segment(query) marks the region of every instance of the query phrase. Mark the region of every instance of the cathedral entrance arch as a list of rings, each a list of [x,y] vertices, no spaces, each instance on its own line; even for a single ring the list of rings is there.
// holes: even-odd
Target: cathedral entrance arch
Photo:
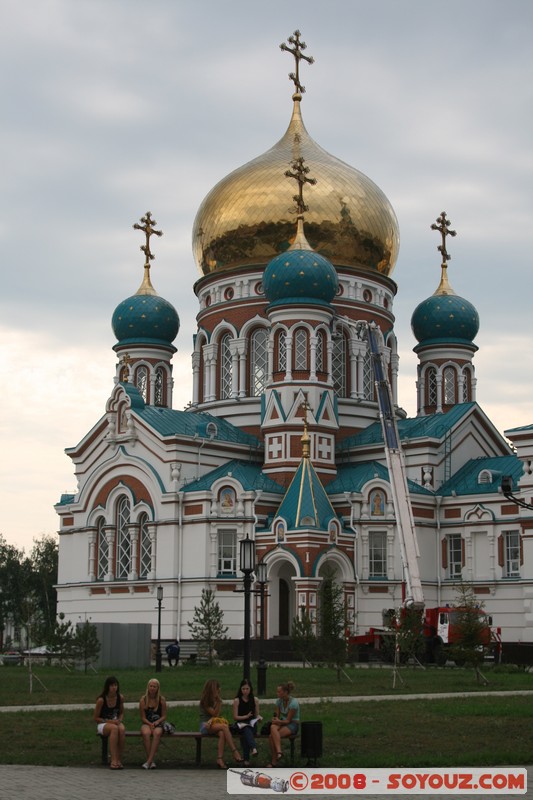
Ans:
[[[268,627],[268,638],[281,636],[286,637],[290,636],[293,620],[296,613],[296,594],[294,584],[294,579],[298,574],[295,564],[285,556],[269,562],[268,577],[269,600]]]

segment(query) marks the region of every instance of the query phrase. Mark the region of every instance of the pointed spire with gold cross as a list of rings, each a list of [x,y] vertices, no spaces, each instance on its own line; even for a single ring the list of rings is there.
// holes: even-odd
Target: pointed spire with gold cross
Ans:
[[[145,253],[144,275],[143,280],[137,294],[148,294],[155,295],[156,293],[152,285],[150,278],[150,263],[155,257],[150,248],[150,238],[154,235],[160,237],[163,235],[163,231],[155,229],[156,220],[152,218],[151,212],[147,211],[140,221],[141,224],[137,223],[133,224],[133,229],[142,231],[145,235],[145,244],[139,247]]]
[[[441,235],[441,243],[437,248],[441,255],[441,279],[438,287],[434,294],[437,295],[454,295],[455,293],[449,283],[447,273],[447,263],[451,258],[446,249],[446,238],[449,236],[454,237],[457,235],[455,230],[449,229],[450,222],[444,210],[431,226],[431,230],[439,231]]]
[[[302,458],[306,459],[310,459],[310,438],[308,430],[307,412],[311,410],[311,408],[306,398],[301,404],[304,414],[303,421],[304,429],[303,434],[301,439],[302,447]]]

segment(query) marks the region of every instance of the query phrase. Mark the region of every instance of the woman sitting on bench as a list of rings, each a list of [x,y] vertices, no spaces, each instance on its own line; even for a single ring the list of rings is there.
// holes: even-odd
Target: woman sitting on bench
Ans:
[[[163,724],[166,718],[167,710],[166,699],[160,694],[160,684],[158,680],[154,678],[149,680],[144,696],[140,698],[139,708],[142,722],[141,731],[142,736],[147,758],[142,765],[142,769],[156,769],[156,764],[153,760],[157,751],[163,732]]]
[[[102,693],[98,696],[94,712],[94,719],[97,723],[97,732],[100,736],[109,738],[111,761],[110,768],[114,770],[124,769],[121,761],[125,738],[125,728],[123,723],[124,709],[124,699],[120,692],[119,683],[116,677],[111,676],[106,679]]]
[[[283,758],[283,754],[281,744],[281,739],[298,734],[300,715],[300,709],[298,701],[290,695],[294,687],[294,683],[290,681],[277,687],[277,696],[276,707],[271,725],[269,738],[272,756],[271,763],[267,766],[276,767]]]
[[[200,733],[218,736],[217,759],[217,765],[219,769],[228,769],[223,759],[225,743],[230,748],[237,763],[241,763],[243,759],[236,747],[226,719],[220,716],[222,705],[222,701],[220,693],[220,684],[214,679],[209,679],[204,685],[200,700]]]

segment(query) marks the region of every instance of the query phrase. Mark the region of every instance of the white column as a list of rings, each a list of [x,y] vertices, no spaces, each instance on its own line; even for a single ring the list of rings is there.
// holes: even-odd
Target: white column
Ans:
[[[201,360],[199,351],[195,351],[192,355],[193,383],[193,391],[192,404],[197,406],[199,402],[200,374],[200,362]]]
[[[96,562],[95,553],[97,533],[96,529],[93,528],[89,530],[89,566],[88,564],[89,580],[94,582],[96,579]]]
[[[115,526],[107,526],[104,528],[108,551],[108,562],[107,573],[104,579],[106,581],[110,581],[114,580],[114,573],[113,569],[114,561],[114,548],[116,531]]]
[[[129,527],[130,549],[130,571],[128,575],[128,580],[137,580],[139,571],[138,562],[138,552],[139,530],[137,525],[131,524]]]

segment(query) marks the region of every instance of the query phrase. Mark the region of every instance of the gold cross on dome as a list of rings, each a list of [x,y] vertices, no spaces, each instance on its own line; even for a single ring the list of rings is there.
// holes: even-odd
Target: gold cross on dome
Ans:
[[[301,35],[299,30],[296,30],[292,36],[288,37],[288,43],[294,47],[290,47],[285,43],[280,44],[280,49],[291,53],[295,60],[296,69],[294,73],[289,73],[289,79],[293,81],[296,93],[301,94],[305,93],[305,87],[300,83],[299,74],[299,68],[301,59],[303,59],[310,64],[314,64],[314,58],[304,55],[302,51],[306,49],[307,47],[306,43],[300,40]]]
[[[301,157],[294,160],[291,165],[293,171],[289,170],[285,172],[285,176],[296,180],[298,184],[299,188],[298,194],[293,196],[293,198],[296,204],[296,213],[302,214],[308,210],[308,206],[304,203],[303,194],[303,188],[306,183],[313,185],[316,185],[317,181],[316,179],[307,177],[310,171],[310,167],[304,166],[305,161],[303,157]]]
[[[451,259],[451,258],[446,249],[446,237],[449,236],[455,237],[457,235],[455,230],[449,230],[450,221],[446,216],[446,212],[443,211],[436,221],[436,223],[431,224],[431,229],[439,231],[441,234],[442,242],[440,246],[438,246],[438,251],[441,253],[443,266],[446,262]]]
[[[156,220],[151,218],[151,212],[147,211],[145,215],[141,219],[142,224],[136,223],[132,226],[136,230],[144,231],[146,239],[145,244],[140,246],[140,248],[145,254],[146,259],[145,264],[146,268],[150,266],[150,260],[152,260],[156,257],[151,253],[150,246],[150,238],[153,234],[159,237],[163,235],[162,231],[155,230],[154,226],[157,225]]]

